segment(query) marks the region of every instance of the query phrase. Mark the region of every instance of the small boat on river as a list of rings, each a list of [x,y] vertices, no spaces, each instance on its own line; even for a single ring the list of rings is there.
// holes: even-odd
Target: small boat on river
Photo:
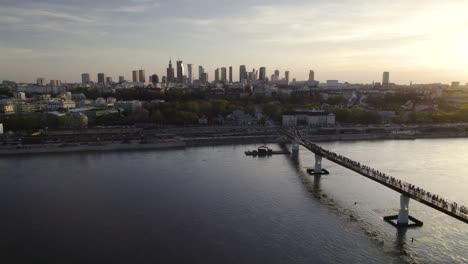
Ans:
[[[290,152],[286,150],[282,151],[274,151],[266,146],[263,145],[263,146],[258,147],[257,150],[249,151],[245,151],[245,155],[250,156],[268,156],[282,154],[290,154]]]

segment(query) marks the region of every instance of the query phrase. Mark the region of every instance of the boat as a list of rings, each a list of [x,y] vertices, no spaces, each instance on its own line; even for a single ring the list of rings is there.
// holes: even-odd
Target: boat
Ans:
[[[266,146],[262,146],[258,147],[257,152],[258,150],[258,155],[271,155],[273,151]]]
[[[263,156],[272,155],[274,151],[265,146],[261,146],[257,148],[257,150],[250,151],[246,151],[245,153],[246,155],[257,156]]]

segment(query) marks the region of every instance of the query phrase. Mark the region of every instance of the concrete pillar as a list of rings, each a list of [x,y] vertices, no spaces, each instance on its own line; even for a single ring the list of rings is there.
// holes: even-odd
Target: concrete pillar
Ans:
[[[295,141],[293,141],[292,144],[292,153],[296,155],[299,153],[299,144]]]
[[[402,195],[401,194],[400,201],[400,209],[399,211],[397,223],[401,225],[407,225],[409,222],[409,202],[410,198],[408,196]]]
[[[321,162],[322,164],[322,157],[318,155],[315,155],[315,163],[314,172],[317,173],[321,173],[322,169]]]

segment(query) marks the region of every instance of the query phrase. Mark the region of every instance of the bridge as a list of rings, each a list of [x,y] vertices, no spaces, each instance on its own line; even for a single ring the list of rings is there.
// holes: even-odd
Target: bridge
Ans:
[[[300,130],[281,130],[281,132],[293,140],[293,152],[297,152],[300,144],[315,154],[315,165],[312,174],[320,176],[323,172],[321,164],[323,158],[349,169],[365,177],[381,184],[401,194],[400,201],[400,209],[397,216],[392,216],[384,217],[384,219],[393,225],[398,227],[407,226],[419,226],[423,223],[410,216],[408,207],[410,198],[468,224],[468,208],[455,202],[450,201],[434,193],[428,191],[379,171],[371,167],[338,154],[325,149],[317,145],[306,139],[301,135]]]

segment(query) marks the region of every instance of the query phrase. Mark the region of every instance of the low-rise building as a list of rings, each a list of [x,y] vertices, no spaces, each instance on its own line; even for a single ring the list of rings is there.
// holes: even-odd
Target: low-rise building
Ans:
[[[14,92],[13,95],[14,95],[14,99],[23,101],[26,100],[26,96],[24,92]]]
[[[13,113],[15,112],[14,107],[14,105],[12,104],[2,104],[4,105],[0,105],[0,111],[3,113]]]
[[[59,109],[68,109],[75,108],[76,106],[75,102],[70,100],[52,100],[54,101],[49,101],[47,104],[47,110],[50,111],[56,111]]]
[[[322,110],[296,110],[296,111],[289,113],[284,114],[282,117],[282,126],[310,126],[317,127],[334,126],[336,122],[335,115],[331,113],[329,114]]]
[[[230,115],[228,117],[229,120],[234,122],[235,125],[242,126],[256,125],[258,123],[256,118],[249,114],[245,113],[245,112],[240,110],[236,110]]]
[[[137,100],[132,100],[134,101],[119,101],[114,103],[114,108],[118,109],[122,109],[126,111],[128,113],[134,113],[139,111],[142,107],[142,102],[141,102]]]
[[[29,113],[38,111],[41,109],[39,104],[31,103],[16,103],[15,106],[15,113]]]

